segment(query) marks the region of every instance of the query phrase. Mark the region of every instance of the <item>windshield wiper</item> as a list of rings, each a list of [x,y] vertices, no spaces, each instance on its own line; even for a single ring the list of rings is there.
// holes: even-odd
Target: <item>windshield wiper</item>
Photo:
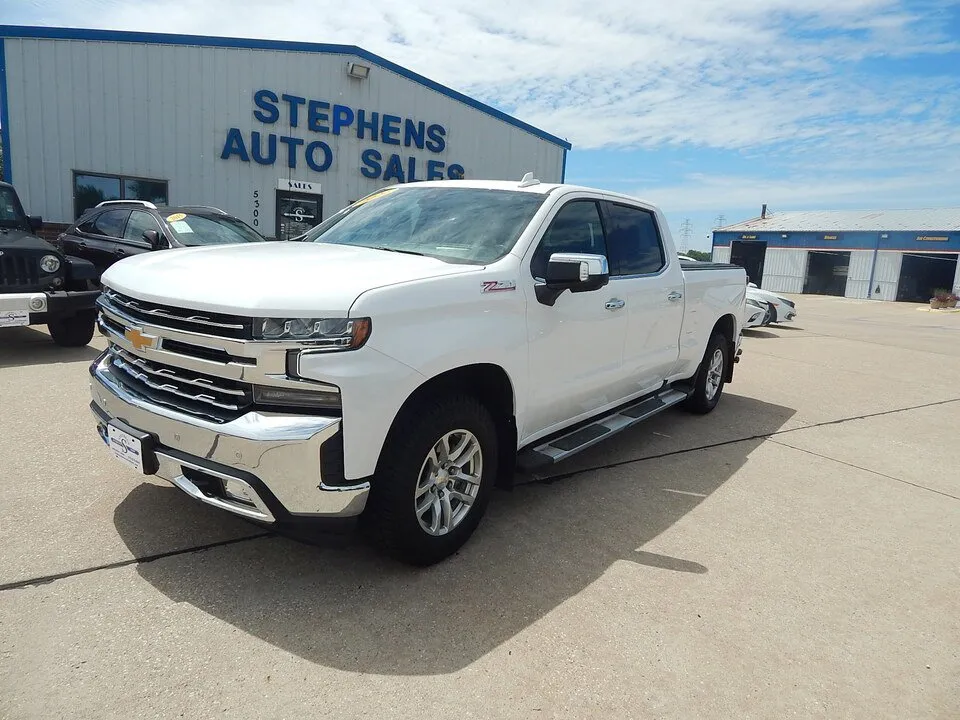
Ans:
[[[377,250],[400,253],[418,256],[425,256],[425,254],[423,253],[411,250],[401,249],[382,246],[372,248]]]

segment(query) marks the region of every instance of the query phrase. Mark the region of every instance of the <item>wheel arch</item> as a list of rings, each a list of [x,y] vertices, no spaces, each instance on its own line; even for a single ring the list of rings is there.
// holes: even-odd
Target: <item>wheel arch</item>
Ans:
[[[710,333],[719,332],[726,338],[729,360],[725,372],[724,382],[732,382],[733,376],[733,371],[736,348],[736,339],[737,325],[736,318],[731,314],[726,314],[717,320]]]
[[[499,458],[496,485],[505,488],[512,488],[515,471],[517,440],[515,388],[510,376],[501,366],[491,363],[476,363],[447,370],[424,381],[406,399],[392,422],[387,436],[388,440],[408,415],[424,403],[445,395],[465,394],[474,397],[484,405],[491,414],[497,427]]]

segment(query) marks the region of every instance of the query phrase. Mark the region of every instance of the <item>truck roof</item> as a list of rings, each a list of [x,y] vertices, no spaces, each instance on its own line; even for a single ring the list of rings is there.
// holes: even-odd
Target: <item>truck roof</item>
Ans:
[[[533,184],[523,184],[519,181],[461,179],[455,180],[426,181],[394,186],[395,187],[461,187],[522,192],[545,195],[557,190],[590,192],[603,194],[612,197],[654,208],[655,204],[649,201],[633,196],[604,189],[565,183],[547,183],[537,182]]]

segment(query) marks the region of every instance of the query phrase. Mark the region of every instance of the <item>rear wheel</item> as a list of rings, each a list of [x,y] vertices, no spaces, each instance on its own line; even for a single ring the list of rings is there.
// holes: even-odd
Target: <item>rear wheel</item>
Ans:
[[[706,414],[713,410],[719,402],[725,383],[725,379],[729,362],[729,344],[727,338],[720,332],[714,331],[711,336],[704,356],[694,380],[694,390],[685,403],[686,409],[699,414]]]
[[[456,551],[469,539],[482,518],[494,483],[498,453],[496,429],[490,414],[480,402],[471,397],[457,396],[434,400],[401,417],[397,428],[389,438],[380,461],[363,521],[373,539],[385,552],[406,563],[423,566],[438,562]]]
[[[93,339],[96,317],[95,313],[84,312],[71,317],[49,321],[47,325],[51,337],[56,344],[62,347],[79,347],[87,345]]]

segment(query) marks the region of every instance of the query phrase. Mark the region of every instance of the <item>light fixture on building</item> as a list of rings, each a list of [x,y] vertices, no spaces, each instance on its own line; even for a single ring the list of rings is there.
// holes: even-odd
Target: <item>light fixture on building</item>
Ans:
[[[363,80],[368,78],[370,71],[370,67],[368,66],[353,62],[347,62],[346,71],[348,75],[354,78]]]

